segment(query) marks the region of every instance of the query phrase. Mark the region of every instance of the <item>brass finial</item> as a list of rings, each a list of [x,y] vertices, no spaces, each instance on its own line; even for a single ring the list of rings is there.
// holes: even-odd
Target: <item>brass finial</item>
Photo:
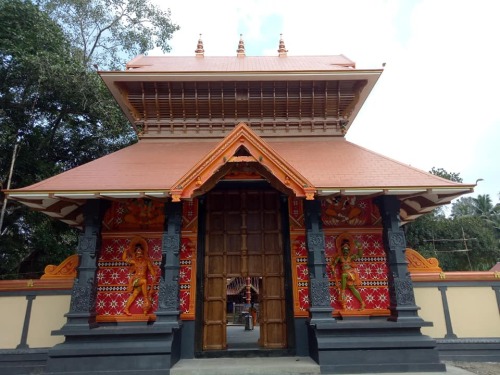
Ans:
[[[282,35],[284,34],[280,34],[279,47],[278,52],[280,57],[283,56],[287,56],[287,54],[288,50],[286,49],[284,41]]]
[[[196,56],[204,57],[204,51],[203,42],[201,38],[202,36],[201,32],[199,35],[199,39],[197,45],[197,49],[195,50]]]
[[[245,56],[245,49],[244,42],[242,36],[242,34],[240,34],[240,40],[239,40],[237,52],[237,56]]]

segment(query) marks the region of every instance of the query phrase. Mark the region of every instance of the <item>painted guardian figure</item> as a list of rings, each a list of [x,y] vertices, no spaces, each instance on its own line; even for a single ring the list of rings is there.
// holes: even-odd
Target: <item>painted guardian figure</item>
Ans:
[[[130,307],[141,293],[143,297],[143,301],[142,308],[145,316],[152,307],[153,282],[148,286],[148,271],[154,281],[156,274],[154,266],[149,258],[147,243],[143,238],[136,237],[131,242],[129,247],[124,250],[122,260],[129,264],[130,268],[129,278],[127,291],[131,293],[126,302],[124,313],[129,316],[133,315],[129,311]]]
[[[346,290],[348,288],[361,305],[360,310],[364,310],[365,304],[357,288],[360,284],[360,277],[356,266],[355,261],[363,256],[363,249],[361,245],[354,242],[350,235],[347,233],[341,233],[336,240],[337,255],[332,258],[330,266],[336,281],[336,285],[339,286],[336,269],[337,265],[340,264],[340,301],[342,307],[345,311],[347,303]],[[354,251],[354,246],[357,250],[357,252]]]

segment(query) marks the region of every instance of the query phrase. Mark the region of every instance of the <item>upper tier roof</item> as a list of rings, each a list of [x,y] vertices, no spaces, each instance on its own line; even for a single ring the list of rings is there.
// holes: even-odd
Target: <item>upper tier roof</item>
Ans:
[[[245,122],[261,137],[299,137],[344,136],[381,73],[382,69],[362,70],[356,69],[354,63],[343,55],[329,56],[291,56],[281,54],[277,56],[254,57],[242,55],[230,57],[208,57],[200,55],[189,57],[161,56],[139,56],[128,63],[125,71],[98,72],[141,138],[221,138],[239,122]]]

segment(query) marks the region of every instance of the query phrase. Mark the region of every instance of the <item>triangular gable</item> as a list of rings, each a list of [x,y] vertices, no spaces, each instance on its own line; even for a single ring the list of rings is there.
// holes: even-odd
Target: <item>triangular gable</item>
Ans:
[[[272,173],[273,177],[280,181],[283,185],[293,191],[296,197],[303,197],[309,200],[313,200],[316,189],[310,182],[292,167],[260,137],[253,132],[245,123],[240,123],[210,152],[202,159],[187,173],[171,187],[170,193],[174,202],[184,199],[191,199],[194,195],[195,191],[203,186],[216,172],[229,163],[248,162],[254,162],[258,163]],[[248,153],[248,156],[237,156],[243,146]]]

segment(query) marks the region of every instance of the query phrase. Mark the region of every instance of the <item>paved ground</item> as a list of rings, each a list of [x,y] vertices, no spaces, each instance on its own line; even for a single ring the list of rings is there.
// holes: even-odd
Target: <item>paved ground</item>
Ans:
[[[181,360],[171,371],[171,375],[232,375],[236,374],[241,375],[320,375],[319,370],[319,366],[311,359],[307,357],[277,357],[273,358],[245,358],[231,359],[225,358],[211,359]],[[384,373],[375,375],[489,375],[500,375],[500,363],[453,362],[446,362],[446,372],[428,372]]]
[[[233,359],[216,359],[200,362],[196,361],[189,363],[186,362],[177,364],[171,375],[201,374],[206,375],[213,373],[217,375],[230,374],[236,374],[240,375],[251,374],[290,374],[294,373],[311,374],[319,373],[319,369],[315,363],[309,358],[272,358],[268,359],[262,358],[256,360],[250,359],[240,358],[236,361]],[[426,375],[500,375],[500,363],[482,362],[458,362],[446,361],[447,371],[435,373],[424,373]],[[228,326],[227,336],[228,349],[254,349],[258,348],[259,329],[257,325],[253,331],[245,330],[244,326]],[[405,375],[422,375],[423,373],[405,373]],[[389,375],[401,375],[396,372]],[[236,363],[237,367],[233,367]],[[292,362],[294,365],[290,366]]]
[[[500,375],[500,363],[496,362],[459,362],[445,361],[447,367],[453,366],[453,367],[466,370],[473,374],[480,375]]]

